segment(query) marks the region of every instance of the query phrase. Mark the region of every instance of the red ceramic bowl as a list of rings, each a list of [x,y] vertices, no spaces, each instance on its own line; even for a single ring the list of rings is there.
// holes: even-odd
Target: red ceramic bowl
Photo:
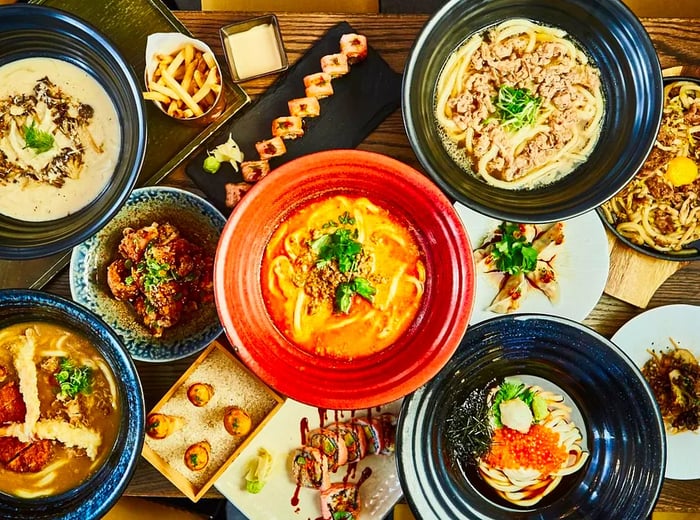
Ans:
[[[309,155],[282,165],[252,188],[234,210],[222,233],[215,262],[215,295],[218,312],[228,338],[245,364],[268,384],[282,394],[312,406],[330,409],[355,409],[373,407],[403,397],[431,379],[451,357],[465,332],[473,306],[474,286],[474,266],[471,246],[462,224],[451,203],[433,183],[414,169],[396,160],[374,153],[352,150],[335,150]],[[376,354],[348,361],[312,355],[293,344],[274,325],[263,302],[260,271],[264,250],[272,234],[281,222],[297,209],[315,200],[337,194],[364,196],[393,213],[411,229],[425,255],[426,269],[425,290],[420,308],[410,327],[395,343]]]

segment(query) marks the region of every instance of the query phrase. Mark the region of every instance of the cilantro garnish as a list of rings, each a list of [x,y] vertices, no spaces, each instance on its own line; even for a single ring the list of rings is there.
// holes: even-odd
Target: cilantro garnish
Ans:
[[[521,232],[518,224],[504,222],[499,227],[502,232],[502,236],[500,241],[495,243],[491,254],[495,261],[498,270],[512,275],[520,273],[526,273],[534,271],[536,267],[538,252],[526,239]]]
[[[92,371],[90,367],[86,366],[78,367],[68,358],[62,358],[59,370],[55,376],[60,388],[60,394],[69,398],[73,398],[80,393],[86,394],[90,393],[92,385]]]
[[[539,107],[541,103],[541,99],[531,93],[529,89],[523,88],[518,88],[502,85],[499,89],[498,94],[494,103],[498,110],[500,119],[502,124],[515,130],[519,129],[525,126],[534,124]]]
[[[357,294],[372,303],[376,290],[366,278],[356,277],[349,282],[341,282],[336,288],[335,306],[338,311],[346,314],[349,313],[353,295]]]
[[[30,126],[23,125],[24,138],[26,144],[25,148],[31,148],[38,154],[48,151],[54,146],[54,138],[52,134],[37,128],[33,120]]]
[[[322,267],[334,260],[335,260],[341,273],[346,273],[354,270],[357,263],[357,257],[362,250],[362,244],[355,239],[359,236],[357,229],[351,230],[343,228],[335,230],[333,233],[322,235],[318,238],[310,242],[310,246],[317,256],[316,267]]]
[[[356,294],[370,302],[373,300],[376,290],[367,279],[352,275],[358,271],[359,257],[362,252],[362,244],[357,240],[359,233],[356,228],[352,229],[344,227],[335,229],[332,233],[323,234],[309,242],[309,246],[316,256],[315,266],[320,269],[325,268],[335,262],[340,273],[350,275],[348,279],[337,284],[335,288],[335,299],[334,304],[336,311],[348,314],[352,302],[352,298]],[[347,211],[337,217],[340,225],[351,226],[355,224],[355,220]],[[329,227],[324,224],[324,230]]]

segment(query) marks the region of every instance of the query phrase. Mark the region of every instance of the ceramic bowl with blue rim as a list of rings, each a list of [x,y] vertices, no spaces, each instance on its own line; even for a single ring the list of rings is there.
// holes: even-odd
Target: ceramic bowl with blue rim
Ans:
[[[0,289],[0,331],[17,324],[43,322],[59,325],[85,338],[100,354],[113,374],[115,388],[118,431],[102,463],[84,480],[75,487],[49,496],[21,497],[0,492],[0,519],[15,520],[29,518],[82,520],[88,518],[99,518],[105,515],[121,495],[130,481],[141,453],[144,439],[145,411],[142,387],[134,363],[117,334],[95,314],[82,306],[59,296],[40,291],[21,289]],[[51,461],[42,471],[51,471]],[[3,469],[3,479],[8,479],[7,470]]]
[[[160,224],[168,222],[177,228],[185,239],[201,247],[214,258],[219,237],[225,223],[225,218],[214,206],[198,195],[178,188],[159,186],[150,186],[134,190],[124,206],[112,220],[99,232],[73,249],[70,266],[70,286],[73,299],[101,316],[118,334],[135,360],[151,362],[166,362],[187,357],[200,351],[223,332],[213,302],[206,303],[194,312],[185,315],[173,326],[165,329],[161,337],[157,337],[143,324],[130,302],[116,300],[106,282],[108,265],[118,257],[117,249],[125,228],[130,227],[136,229],[156,222]]]

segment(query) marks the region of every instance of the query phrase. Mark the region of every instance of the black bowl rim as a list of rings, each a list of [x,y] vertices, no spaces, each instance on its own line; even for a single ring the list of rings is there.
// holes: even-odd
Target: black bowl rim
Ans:
[[[646,246],[637,244],[633,242],[619,233],[613,224],[608,221],[601,207],[597,207],[596,210],[603,223],[610,232],[618,239],[626,245],[636,251],[645,255],[664,260],[678,262],[695,261],[700,260],[700,247],[695,248],[695,253],[691,253],[692,249],[688,249],[689,254],[674,254],[656,250]],[[700,85],[700,78],[696,77],[681,75],[675,75],[671,76],[665,76],[663,79],[664,86],[675,81],[689,81]]]
[[[397,472],[408,503],[417,517],[436,520],[444,518],[476,519],[499,518],[537,518],[552,520],[564,512],[555,508],[570,504],[556,502],[547,505],[524,508],[501,506],[485,499],[478,503],[488,504],[488,512],[470,508],[466,511],[456,509],[467,504],[448,482],[453,478],[445,473],[445,456],[434,440],[436,434],[435,415],[440,413],[440,389],[447,381],[461,378],[468,380],[470,374],[469,361],[481,360],[486,380],[492,376],[486,372],[496,361],[507,362],[507,372],[514,374],[537,370],[543,372],[547,367],[542,363],[529,365],[518,344],[507,360],[495,350],[502,351],[504,342],[512,331],[514,341],[520,333],[530,342],[525,351],[550,349],[548,362],[559,362],[552,346],[538,342],[538,332],[552,328],[588,339],[586,347],[593,344],[596,348],[582,350],[579,345],[576,356],[595,356],[598,365],[607,367],[606,377],[614,379],[614,375],[631,378],[642,395],[635,395],[635,409],[644,414],[646,421],[637,430],[648,437],[640,440],[633,431],[615,432],[602,431],[585,424],[591,455],[585,466],[577,472],[578,494],[588,494],[590,487],[579,480],[587,476],[598,485],[603,481],[593,463],[597,458],[594,447],[602,442],[614,442],[621,446],[644,445],[654,466],[648,473],[641,470],[635,475],[639,481],[635,490],[629,490],[628,501],[646,490],[648,495],[639,500],[633,516],[625,516],[629,505],[618,500],[605,502],[614,507],[619,518],[630,519],[645,518],[651,514],[663,486],[666,460],[666,439],[663,421],[651,389],[632,360],[611,341],[581,323],[561,317],[533,313],[509,315],[490,319],[469,327],[458,350],[436,377],[404,399],[397,427]],[[583,503],[572,503],[569,512],[573,517],[595,517],[596,511],[586,510]],[[620,461],[612,456],[601,463],[614,466]],[[598,434],[592,448],[590,439],[594,429]],[[617,366],[610,366],[610,356],[618,360]],[[598,399],[613,403],[608,396]],[[641,409],[638,403],[644,400],[646,405]],[[469,349],[477,342],[477,350]],[[567,386],[562,386],[563,391],[568,393]],[[558,381],[552,380],[553,384],[561,386]],[[574,400],[574,406],[583,404]],[[625,407],[623,401],[616,406]]]
[[[629,172],[624,182],[619,182],[615,185],[613,194],[601,195],[594,198],[586,198],[584,202],[577,202],[577,197],[572,197],[568,208],[557,210],[542,210],[537,212],[523,213],[515,207],[493,207],[468,197],[442,177],[417,144],[416,133],[409,96],[409,86],[414,74],[419,50],[429,38],[434,26],[455,6],[464,0],[450,0],[434,13],[421,30],[414,42],[408,56],[404,69],[402,88],[402,113],[404,126],[409,142],[421,165],[430,177],[451,197],[472,209],[492,218],[527,223],[545,223],[574,217],[596,208],[624,187],[636,174],[653,145],[654,139],[648,137],[647,143],[635,142],[636,149],[645,149],[646,153],[635,158],[634,162],[627,165]],[[573,0],[576,4],[584,6],[587,12],[603,6],[613,12],[615,18],[622,20],[628,25],[627,32],[637,35],[635,43],[648,60],[651,74],[647,75],[648,83],[656,92],[660,101],[662,88],[662,71],[658,56],[652,42],[640,20],[629,7],[619,0]],[[662,104],[659,100],[658,111],[645,110],[645,114],[654,113],[655,120],[649,119],[648,126],[655,128],[654,135],[658,132],[661,119]],[[567,181],[565,177],[560,180],[536,191],[547,189]],[[493,0],[478,0],[469,5],[477,8],[475,4],[487,4]],[[527,8],[527,1],[515,1],[524,7]],[[524,12],[523,17],[529,17]]]
[[[137,147],[134,152],[136,161],[127,172],[123,191],[114,200],[113,204],[100,213],[97,219],[80,226],[73,234],[54,240],[35,244],[29,241],[11,245],[0,243],[0,259],[13,260],[22,260],[46,257],[57,253],[66,252],[103,227],[120,208],[137,182],[139,174],[145,158],[147,137],[146,109],[137,77],[133,69],[110,39],[92,24],[69,12],[53,7],[28,4],[16,4],[2,7],[3,24],[11,24],[13,19],[21,19],[29,16],[34,20],[58,20],[70,26],[78,33],[88,34],[100,43],[111,56],[116,66],[123,75],[133,98],[135,111],[137,118],[135,122],[135,132],[138,136]],[[72,218],[72,215],[63,218],[36,224],[52,225]],[[20,225],[24,222],[8,217],[3,217],[15,225]],[[28,222],[27,226],[36,225],[32,222]],[[79,215],[82,210],[72,214]],[[87,208],[96,201],[92,201]]]
[[[102,516],[114,505],[129,484],[139,461],[144,440],[145,424],[145,405],[142,387],[136,366],[118,336],[98,315],[67,298],[43,291],[31,289],[0,289],[0,307],[22,310],[29,308],[49,308],[59,313],[69,313],[74,321],[80,321],[92,333],[109,343],[116,365],[111,367],[119,381],[125,382],[123,400],[128,406],[125,412],[129,415],[122,422],[123,433],[116,440],[123,448],[121,452],[112,456],[87,480],[74,489],[53,497],[33,499],[20,499],[0,494],[0,517],[19,520],[24,518],[51,519],[61,518],[77,520]],[[70,509],[57,512],[62,503],[70,504]],[[122,474],[117,481],[113,478],[119,470]]]

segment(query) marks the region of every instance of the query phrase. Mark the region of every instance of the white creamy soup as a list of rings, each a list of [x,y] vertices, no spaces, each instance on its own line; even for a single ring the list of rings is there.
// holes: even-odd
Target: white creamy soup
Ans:
[[[45,221],[65,217],[85,207],[99,195],[109,181],[116,167],[121,145],[120,125],[115,107],[105,90],[94,78],[78,67],[62,60],[50,58],[25,58],[0,67],[0,214],[27,221]]]

